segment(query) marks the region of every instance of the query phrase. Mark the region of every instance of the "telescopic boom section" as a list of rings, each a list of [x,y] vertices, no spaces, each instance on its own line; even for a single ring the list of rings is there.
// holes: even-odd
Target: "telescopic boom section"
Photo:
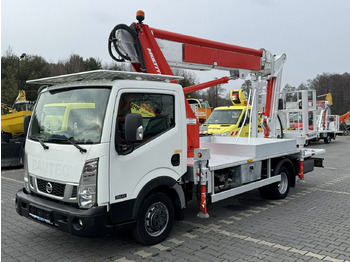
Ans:
[[[182,57],[182,61],[175,61],[184,63],[208,65],[214,68],[231,70],[229,69],[247,69],[257,71],[261,70],[261,58],[263,54],[263,50],[258,50],[214,41],[180,34],[157,29],[151,28],[155,38],[183,44],[182,45],[183,50]],[[165,50],[166,53],[173,50]]]

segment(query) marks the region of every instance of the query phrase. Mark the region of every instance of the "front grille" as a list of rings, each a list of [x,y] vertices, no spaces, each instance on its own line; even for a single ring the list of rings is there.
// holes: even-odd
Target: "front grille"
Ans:
[[[65,184],[58,183],[54,182],[52,182],[37,178],[37,186],[39,191],[52,195],[60,197],[62,197],[64,196],[65,188]],[[50,183],[52,187],[52,190],[50,194],[47,190],[47,187]]]

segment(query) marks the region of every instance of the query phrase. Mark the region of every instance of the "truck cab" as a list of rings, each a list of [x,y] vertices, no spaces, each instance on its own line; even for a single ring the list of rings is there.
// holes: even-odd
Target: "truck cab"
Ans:
[[[248,137],[251,130],[249,123],[250,114],[251,106],[247,106],[248,102],[244,93],[243,90],[232,90],[230,93],[230,98],[234,106],[223,106],[215,108],[210,116],[202,126],[208,130],[201,131],[201,135],[210,135],[233,136],[237,136]]]
[[[151,211],[167,216],[172,216],[171,212],[178,213],[184,208],[184,195],[179,193],[177,181],[186,171],[187,156],[186,131],[186,116],[183,95],[181,86],[168,82],[176,77],[154,76],[149,74],[127,73],[101,70],[85,73],[79,73],[68,78],[64,76],[31,81],[36,84],[44,84],[49,85],[42,90],[30,121],[25,150],[25,162],[24,189],[17,192],[16,207],[18,213],[75,235],[86,236],[94,236],[106,233],[113,227],[135,223],[141,211],[150,216]],[[147,220],[157,225],[149,224],[146,232],[138,232],[138,237],[142,239],[142,235],[152,236],[159,241],[159,232],[167,229],[170,225],[162,225],[162,217],[152,217]],[[153,198],[149,198],[151,192],[158,188],[162,197],[172,196],[176,210],[168,210],[166,205],[155,205]],[[145,205],[146,199],[149,206],[144,211]],[[140,122],[132,120],[136,117]],[[154,197],[159,200],[159,194]]]

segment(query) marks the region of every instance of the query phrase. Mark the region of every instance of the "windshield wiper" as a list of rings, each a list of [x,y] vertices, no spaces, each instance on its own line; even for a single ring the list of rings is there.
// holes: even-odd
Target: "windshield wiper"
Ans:
[[[72,141],[73,137],[69,138],[67,138],[67,141],[77,148],[80,152],[81,153],[86,153],[87,151],[87,150],[81,147],[73,140]]]
[[[46,145],[42,140],[37,137],[36,138],[44,149],[44,150],[48,150],[49,148],[50,147]]]
[[[73,139],[73,137],[69,138],[65,137],[67,136],[61,135],[52,135],[49,139],[49,141],[66,141],[73,145],[75,147],[81,152],[79,153],[86,153],[87,151],[87,150],[79,146]]]

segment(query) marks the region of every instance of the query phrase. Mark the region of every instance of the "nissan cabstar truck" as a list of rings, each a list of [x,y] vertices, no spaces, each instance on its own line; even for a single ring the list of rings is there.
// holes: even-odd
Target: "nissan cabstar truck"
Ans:
[[[109,234],[112,230],[130,228],[136,240],[147,245],[154,245],[166,239],[176,220],[184,219],[184,210],[190,200],[197,200],[199,204],[199,217],[209,219],[210,204],[257,188],[264,198],[282,199],[287,196],[290,188],[296,185],[297,178],[304,179],[304,174],[313,171],[315,166],[322,166],[322,158],[314,158],[325,150],[303,149],[304,142],[297,139],[278,139],[273,136],[273,120],[276,112],[272,111],[277,80],[285,55],[275,56],[266,51],[240,47],[154,29],[143,24],[144,14],[140,11],[137,16],[138,22],[131,25],[117,25],[111,33],[109,40],[109,50],[113,60],[131,62],[135,72],[100,70],[31,80],[26,83],[42,86],[32,115],[25,118],[24,187],[16,193],[15,207],[18,214],[32,220],[76,236],[91,237]],[[199,124],[184,94],[234,79],[246,77],[248,71],[253,81],[267,81],[270,113],[265,115],[266,139],[254,136],[257,130],[257,121],[252,121],[252,137],[241,137],[237,138],[218,136],[199,137]],[[230,76],[203,84],[184,88],[175,82],[182,78],[172,75],[170,64],[186,67],[232,69]],[[255,101],[248,101],[251,105],[251,114],[258,118]],[[169,42],[173,52],[170,56],[166,47]]]

